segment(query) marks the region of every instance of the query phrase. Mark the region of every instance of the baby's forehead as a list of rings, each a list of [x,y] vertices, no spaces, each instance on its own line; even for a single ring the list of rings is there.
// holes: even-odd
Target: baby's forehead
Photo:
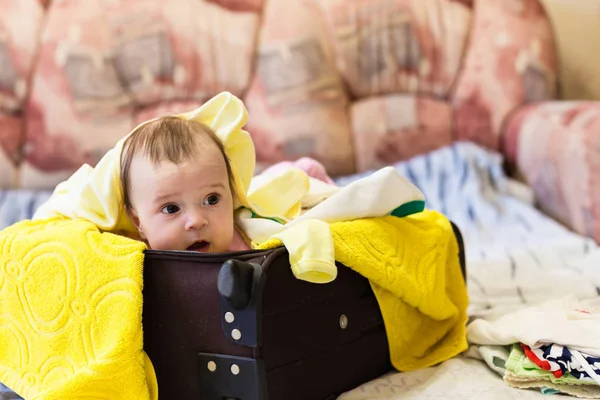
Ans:
[[[218,159],[211,157],[202,157],[175,164],[169,161],[156,163],[145,157],[141,156],[132,160],[131,189],[133,196],[140,201],[149,201],[158,196],[162,197],[185,192],[192,193],[196,190],[201,190],[208,187],[229,187],[229,178],[227,170]]]

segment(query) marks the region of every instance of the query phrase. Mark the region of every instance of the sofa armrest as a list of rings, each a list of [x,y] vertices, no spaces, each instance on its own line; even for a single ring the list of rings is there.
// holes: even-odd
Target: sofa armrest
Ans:
[[[504,147],[508,162],[518,176],[526,181],[533,188],[537,203],[542,210],[578,233],[592,238],[600,243],[600,102],[563,102],[555,101],[541,103],[525,107],[517,111],[508,121],[504,134]]]

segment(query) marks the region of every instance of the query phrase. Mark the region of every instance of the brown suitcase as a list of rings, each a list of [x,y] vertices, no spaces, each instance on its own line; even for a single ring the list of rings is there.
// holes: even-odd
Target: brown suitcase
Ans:
[[[153,363],[157,376],[160,399],[241,400],[316,400],[331,399],[391,370],[388,345],[381,312],[368,280],[345,266],[338,264],[338,276],[332,283],[321,285],[298,280],[292,275],[285,247],[272,250],[208,254],[179,251],[146,251],[144,274],[144,307],[143,320],[145,349]],[[453,225],[459,243],[461,268],[465,277],[465,264],[463,242],[459,230]]]

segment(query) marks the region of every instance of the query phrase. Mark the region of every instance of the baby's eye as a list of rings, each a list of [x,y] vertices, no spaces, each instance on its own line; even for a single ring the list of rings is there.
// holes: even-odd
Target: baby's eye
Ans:
[[[204,201],[204,205],[213,206],[219,203],[220,199],[220,195],[216,194],[212,194],[208,196],[207,197]]]
[[[177,205],[171,204],[169,204],[162,208],[161,211],[162,212],[166,214],[172,214],[177,213],[180,209]]]

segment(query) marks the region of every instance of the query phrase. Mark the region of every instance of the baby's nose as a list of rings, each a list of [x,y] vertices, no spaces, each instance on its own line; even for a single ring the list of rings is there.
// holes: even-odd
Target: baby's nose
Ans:
[[[186,230],[199,229],[205,226],[209,222],[205,217],[202,212],[196,211],[186,213],[186,219],[185,228]]]

